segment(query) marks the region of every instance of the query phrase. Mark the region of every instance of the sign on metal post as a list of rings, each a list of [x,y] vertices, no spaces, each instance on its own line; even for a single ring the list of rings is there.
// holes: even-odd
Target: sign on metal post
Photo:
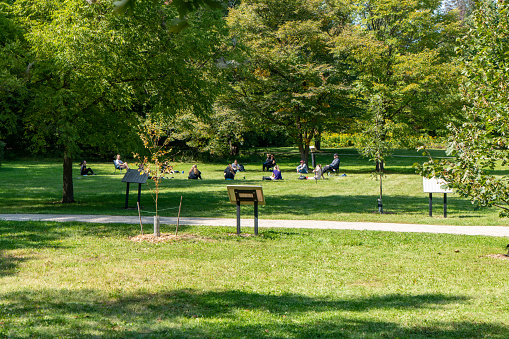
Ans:
[[[240,225],[240,205],[254,205],[254,231],[255,235],[258,235],[258,205],[265,205],[265,202],[263,194],[262,186],[236,185],[227,185],[228,194],[229,198],[231,204],[235,204],[237,207],[237,233],[239,236],[241,232]]]
[[[128,209],[129,187],[130,183],[138,183],[138,203],[140,203],[141,195],[141,185],[146,182],[148,178],[148,174],[140,170],[132,169],[128,169],[126,173],[121,181],[127,183],[126,192],[125,209]]]
[[[313,170],[316,166],[315,155],[315,146],[309,146],[309,149],[311,153],[312,163],[312,168]],[[316,183],[316,180],[315,181]]]
[[[444,193],[444,218],[448,217],[447,216],[447,193],[453,193],[452,189],[445,186],[448,183],[441,179],[431,178],[430,179],[423,177],[423,189],[424,193],[429,193],[429,216],[432,217],[432,193]]]

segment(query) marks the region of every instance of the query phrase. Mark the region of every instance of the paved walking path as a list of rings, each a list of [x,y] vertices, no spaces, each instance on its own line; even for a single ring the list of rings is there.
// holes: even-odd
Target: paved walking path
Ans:
[[[327,229],[374,230],[379,231],[402,232],[439,233],[470,235],[481,235],[488,236],[509,237],[509,227],[499,226],[454,226],[387,223],[361,222],[324,221],[308,220],[273,220],[259,219],[259,228],[294,228]],[[139,216],[118,216],[96,215],[61,215],[39,214],[0,214],[0,219],[4,220],[23,221],[31,220],[65,222],[73,221],[78,222],[103,223],[116,223],[139,224]],[[180,218],[180,225],[230,226],[236,227],[236,219],[208,218]],[[161,224],[170,224],[175,225],[177,222],[177,218],[171,217],[160,217]],[[254,227],[254,219],[241,219],[241,227]],[[142,223],[148,225],[153,223],[153,217],[142,217]]]

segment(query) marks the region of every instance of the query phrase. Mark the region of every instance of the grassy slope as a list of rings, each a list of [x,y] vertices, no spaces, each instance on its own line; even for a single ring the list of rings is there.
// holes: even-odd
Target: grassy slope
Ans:
[[[428,196],[422,192],[422,182],[411,167],[412,163],[426,160],[415,156],[416,152],[400,151],[399,156],[388,159],[387,170],[388,174],[384,180],[384,209],[388,214],[380,215],[376,213],[379,184],[371,175],[373,164],[361,158],[351,149],[339,150],[342,162],[341,171],[347,177],[332,177],[325,181],[297,180],[298,175],[294,171],[299,158],[296,152],[286,149],[279,149],[287,154],[276,154],[278,162],[282,166],[284,182],[262,181],[261,163],[262,154],[259,161],[244,162],[247,171],[239,174],[234,182],[222,180],[225,164],[199,164],[204,181],[187,181],[187,174],[176,174],[172,180],[163,180],[159,206],[163,216],[175,216],[180,197],[183,196],[182,217],[235,217],[235,208],[227,203],[226,184],[247,184],[262,185],[268,205],[260,207],[260,218],[359,221],[405,222],[409,223],[467,225],[508,225],[507,219],[498,219],[498,209],[484,209],[476,212],[469,202],[454,195],[449,195],[447,220],[442,217],[442,195],[435,195],[434,218],[428,218]],[[25,160],[21,161],[7,161],[0,169],[0,213],[54,213],[136,215],[136,211],[123,209],[125,198],[125,185],[120,174],[114,175],[112,163],[89,163],[98,176],[79,177],[77,164],[75,170],[74,188],[77,204],[65,205],[53,203],[61,198],[61,163],[52,160],[42,161]],[[155,209],[147,185],[142,186],[142,205],[147,214]],[[330,154],[318,154],[317,163],[328,164],[332,158]],[[190,163],[176,163],[175,167],[187,173]],[[136,187],[131,184],[131,206],[135,207]],[[253,208],[245,207],[242,215],[251,216]]]

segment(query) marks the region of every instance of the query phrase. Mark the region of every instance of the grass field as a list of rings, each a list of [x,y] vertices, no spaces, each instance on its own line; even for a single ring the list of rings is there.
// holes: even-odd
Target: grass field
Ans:
[[[182,227],[179,241],[163,243],[132,242],[129,237],[137,234],[137,227],[130,225],[100,225],[94,224],[0,221],[1,244],[0,267],[0,337],[11,338],[95,338],[99,337],[146,338],[457,338],[509,338],[507,280],[509,261],[502,258],[507,239],[486,237],[331,230],[261,230],[259,237],[236,237],[232,228]]]
[[[0,338],[409,338],[509,338],[507,282],[509,259],[505,255],[508,239],[494,237],[336,230],[286,229],[260,229],[260,236],[236,236],[234,228],[180,226],[178,239],[165,242],[133,241],[139,233],[138,225],[0,221]],[[427,195],[422,192],[421,178],[412,173],[411,164],[425,159],[411,157],[411,153],[403,152],[389,161],[384,187],[384,207],[388,214],[377,215],[378,182],[370,176],[372,165],[349,150],[340,150],[344,177],[333,177],[320,182],[298,180],[293,170],[298,160],[297,153],[285,151],[277,157],[283,171],[284,182],[262,182],[260,166],[256,160],[242,161],[246,166],[245,179],[226,182],[221,178],[225,164],[199,164],[205,180],[191,181],[181,174],[162,182],[161,215],[175,216],[179,199],[183,196],[182,216],[235,217],[235,208],[227,202],[226,183],[263,185],[268,205],[259,208],[261,218],[385,221],[463,225],[507,225],[495,209],[473,210],[469,202],[454,196],[449,199],[449,219],[442,218],[439,200],[432,219],[427,216]],[[61,163],[54,160],[6,161],[0,169],[0,213],[138,214],[135,210],[124,210],[125,185],[110,163],[88,162],[98,175],[83,177],[76,175],[74,182],[77,204],[64,205],[54,202],[61,198]],[[154,204],[145,185],[142,200],[145,214],[153,210]],[[162,225],[162,233],[174,232],[174,225]],[[187,172],[190,163],[176,163],[176,167]],[[330,155],[318,155],[318,162],[326,164]],[[133,193],[130,200],[133,206],[137,195]],[[245,215],[252,215],[246,206]]]
[[[262,185],[268,204],[260,207],[260,218],[392,222],[453,225],[509,225],[508,220],[499,218],[496,208],[475,210],[470,202],[455,195],[448,195],[448,219],[443,219],[442,196],[435,193],[433,217],[428,217],[428,195],[422,192],[422,180],[411,167],[413,163],[426,161],[417,152],[401,151],[387,161],[383,200],[385,215],[377,214],[377,200],[379,192],[379,182],[372,176],[373,164],[362,158],[352,149],[340,149],[341,165],[340,171],[347,177],[331,177],[325,181],[299,180],[295,168],[299,160],[298,153],[291,149],[276,149],[276,158],[282,169],[284,180],[280,182],[262,181],[261,163],[265,157],[260,154],[258,161],[251,156],[248,163],[241,160],[247,171],[239,173],[235,181],[225,181],[222,174],[226,164],[198,164],[204,180],[198,181],[188,180],[186,175],[192,163],[174,163],[174,167],[186,173],[173,175],[173,179],[163,180],[159,204],[160,216],[176,216],[180,198],[183,196],[182,217],[235,217],[235,208],[228,203],[226,184]],[[35,213],[137,215],[137,210],[124,210],[126,184],[121,182],[123,175],[115,174],[112,163],[101,163],[89,161],[89,166],[98,174],[94,176],[79,177],[79,165],[75,165],[74,188],[76,203],[64,205],[56,203],[62,197],[62,166],[59,160],[41,160],[26,159],[19,161],[5,161],[0,170],[0,213]],[[155,205],[147,185],[143,185],[141,202],[145,216],[155,211]],[[332,158],[331,151],[327,154],[317,154],[317,163],[328,164]],[[131,185],[130,207],[136,207],[136,185]],[[253,215],[249,207],[245,207],[244,215]],[[443,151],[433,151],[437,155],[443,155]]]

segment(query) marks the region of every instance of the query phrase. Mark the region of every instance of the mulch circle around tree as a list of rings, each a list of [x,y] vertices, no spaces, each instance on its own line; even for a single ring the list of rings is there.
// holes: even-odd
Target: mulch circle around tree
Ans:
[[[215,239],[208,238],[192,234],[180,234],[176,236],[172,233],[161,233],[160,237],[156,237],[152,234],[146,234],[134,236],[129,238],[132,242],[138,242],[159,243],[164,242],[187,241],[215,241]],[[254,234],[243,233],[239,236],[245,238],[254,237]],[[237,237],[237,233],[228,233],[226,236]],[[259,235],[262,237],[264,235]]]
[[[489,257],[498,259],[509,260],[509,255],[505,254],[491,254],[486,256]]]
[[[178,235],[167,233],[163,233],[158,237],[154,236],[154,234],[146,234],[134,236],[129,238],[132,242],[147,242],[151,243],[170,242],[174,241],[195,240],[212,240],[203,237],[192,234],[186,234]]]

